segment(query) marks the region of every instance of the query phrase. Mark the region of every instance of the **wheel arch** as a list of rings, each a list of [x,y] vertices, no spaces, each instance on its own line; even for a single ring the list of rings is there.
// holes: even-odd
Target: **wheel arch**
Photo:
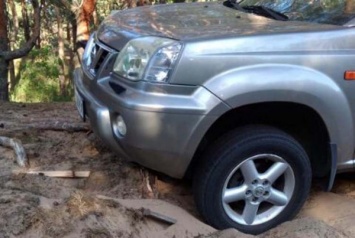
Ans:
[[[270,117],[270,113],[285,119],[285,113],[291,113],[297,119],[287,118],[297,125],[302,124],[301,117],[292,112],[292,108],[296,108],[301,114],[310,118],[317,118],[321,125],[322,130],[327,136],[326,148],[324,148],[332,159],[331,165],[334,175],[336,171],[345,171],[350,169],[353,165],[351,161],[353,157],[355,140],[354,135],[354,121],[348,100],[339,83],[334,80],[325,74],[308,67],[285,64],[260,64],[251,66],[241,67],[219,74],[205,82],[204,86],[231,108],[217,119],[204,128],[204,132],[199,137],[205,139],[199,140],[200,144],[194,148],[191,156],[193,165],[201,146],[205,141],[206,135],[224,118],[234,114],[236,121],[232,126],[241,126],[238,118],[243,117],[242,113],[250,113],[255,114],[255,108],[261,109],[265,106],[272,109],[273,113],[264,110],[264,114],[259,114],[257,122],[261,123],[265,122],[265,118]],[[275,123],[273,126],[279,126]]]
[[[251,104],[232,109],[221,116],[211,125],[203,137],[189,165],[186,176],[191,177],[205,149],[209,147],[214,141],[227,132],[236,128],[254,124],[257,125],[266,125],[281,129],[295,138],[305,149],[310,158],[313,172],[317,177],[327,177],[327,189],[329,189],[333,181],[336,169],[336,152],[336,145],[331,143],[330,135],[326,124],[317,111],[307,105],[290,102],[265,102],[259,103]],[[319,155],[317,151],[322,151]]]

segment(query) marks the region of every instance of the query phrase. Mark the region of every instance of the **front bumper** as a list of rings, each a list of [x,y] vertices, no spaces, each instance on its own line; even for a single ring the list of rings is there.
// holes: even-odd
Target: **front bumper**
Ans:
[[[98,80],[90,78],[80,69],[76,69],[74,73],[74,81],[76,89],[84,101],[85,114],[88,118],[94,132],[112,149],[127,160],[136,162],[151,169],[156,170],[177,178],[183,177],[194,154],[201,140],[208,129],[217,118],[229,108],[205,88],[200,87],[189,95],[175,95],[153,92],[147,93],[147,89],[141,89],[134,88],[109,76]],[[118,115],[122,116],[126,124],[127,132],[126,136],[120,136],[112,130],[112,122]]]

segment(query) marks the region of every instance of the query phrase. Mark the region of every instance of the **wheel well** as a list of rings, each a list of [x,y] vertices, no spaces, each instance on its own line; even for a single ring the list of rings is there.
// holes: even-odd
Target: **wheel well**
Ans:
[[[191,178],[195,167],[198,163],[202,153],[217,139],[227,132],[238,127],[254,124],[260,124],[272,126],[281,129],[295,138],[303,147],[306,151],[310,159],[313,175],[318,178],[328,176],[331,165],[331,157],[329,147],[329,137],[327,129],[322,119],[316,111],[309,107],[301,104],[280,102],[271,102],[269,103],[261,103],[249,105],[230,110],[219,118],[209,129],[201,141],[187,170],[186,177]]]

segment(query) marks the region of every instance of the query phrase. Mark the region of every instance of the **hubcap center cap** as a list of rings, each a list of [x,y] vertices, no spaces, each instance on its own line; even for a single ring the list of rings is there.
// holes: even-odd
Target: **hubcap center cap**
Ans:
[[[260,197],[264,194],[265,190],[263,186],[257,186],[253,191],[253,195],[256,197]]]

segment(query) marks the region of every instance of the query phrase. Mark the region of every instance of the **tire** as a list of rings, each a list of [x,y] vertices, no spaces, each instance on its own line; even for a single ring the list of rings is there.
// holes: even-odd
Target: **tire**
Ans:
[[[283,222],[292,219],[298,212],[304,203],[309,193],[312,175],[310,162],[305,151],[299,143],[289,135],[275,128],[264,126],[247,126],[226,134],[218,140],[205,152],[200,161],[202,161],[196,168],[193,182],[195,202],[200,213],[207,223],[218,229],[235,228],[242,232],[252,234],[259,234],[272,228]]]

